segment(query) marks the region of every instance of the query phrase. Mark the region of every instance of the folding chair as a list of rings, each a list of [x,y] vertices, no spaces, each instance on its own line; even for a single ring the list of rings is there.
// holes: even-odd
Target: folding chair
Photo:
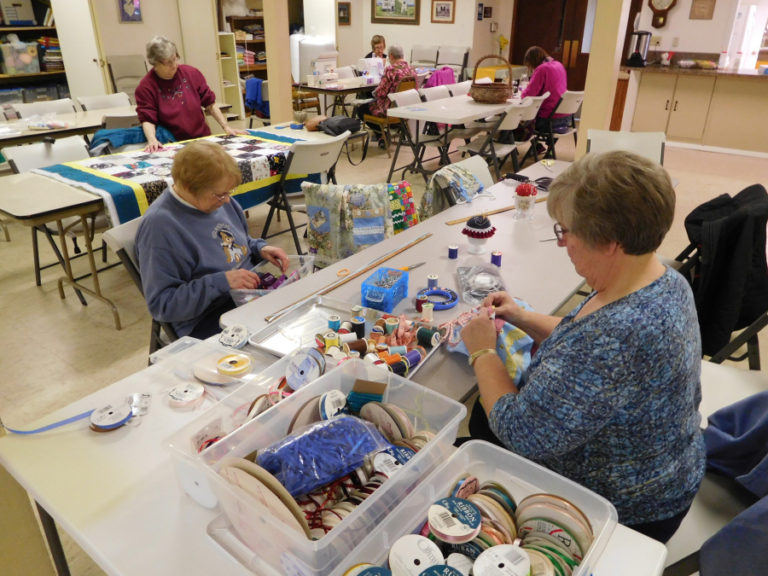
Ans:
[[[127,94],[121,92],[111,94],[91,96],[81,96],[77,98],[78,102],[83,110],[95,110],[120,107],[127,107],[131,106],[130,100]]]
[[[629,151],[649,159],[661,165],[664,163],[665,138],[665,132],[641,132],[613,131],[589,129],[587,135],[587,152],[599,153],[617,150]]]
[[[500,131],[513,131],[520,125],[522,119],[528,115],[530,109],[534,104],[530,102],[520,105],[515,104],[506,109],[506,114],[497,125],[495,129],[488,130],[485,138],[479,138],[459,147],[459,151],[466,152],[472,155],[478,155],[484,158],[493,167],[497,180],[501,179],[501,169],[508,159],[512,159],[514,172],[519,171],[518,148],[516,142],[506,143],[494,141]],[[493,126],[493,122],[488,125]]]
[[[63,99],[25,103],[13,104],[14,108],[21,118],[29,118],[36,115],[57,114],[71,114],[76,112],[77,108],[74,102],[71,98],[63,98]]]
[[[422,167],[424,161],[423,157],[427,147],[433,147],[438,149],[439,157],[442,164],[450,164],[448,153],[449,142],[446,136],[445,132],[436,134],[419,135],[415,138],[417,121],[413,120],[403,121],[399,119],[399,129],[396,150],[388,175],[387,182],[391,182],[392,175],[401,168],[396,168],[396,162],[403,144],[409,145],[414,154],[414,160],[402,168],[403,174],[401,179],[405,179],[405,172],[409,170],[416,172],[420,172],[426,181],[427,177]],[[389,98],[398,107],[413,105],[422,102],[419,92],[415,89],[410,89],[390,94]]]
[[[400,126],[400,120],[397,118],[393,118],[386,116],[383,117],[370,114],[364,114],[364,123],[378,126],[384,138],[387,156],[391,157],[390,149],[391,139],[391,126]],[[416,79],[412,76],[407,76],[402,78],[395,92],[400,92],[408,90],[415,90],[417,86]]]
[[[744,189],[733,197],[723,194],[697,207],[686,217],[685,226],[691,244],[677,256],[676,260],[681,263],[679,270],[691,283],[695,297],[702,340],[702,351],[712,362],[720,363],[726,359],[738,362],[747,358],[750,370],[760,370],[758,333],[768,325],[768,265],[766,261],[766,223],[768,219],[768,192],[760,183]],[[739,356],[733,356],[744,344],[748,350]],[[734,338],[733,332],[741,330]]]
[[[141,221],[141,216],[125,223],[105,231],[102,237],[119,258],[130,276],[143,296],[143,288],[137,259],[135,253],[135,240],[137,231]],[[150,355],[167,344],[178,339],[177,334],[170,323],[157,321],[153,317],[151,327],[149,353]]]
[[[131,103],[135,105],[135,90],[141,80],[147,74],[147,66],[143,55],[117,55],[108,57],[107,67],[114,92],[122,92],[127,94]]]
[[[438,46],[414,45],[411,51],[411,57],[410,62],[412,67],[429,67],[433,68],[437,67],[438,50]]]
[[[453,69],[456,78],[460,81],[464,79],[468,61],[469,51],[469,47],[447,46],[439,46],[436,67],[447,66]]]
[[[560,137],[573,134],[575,144],[577,140],[577,130],[574,118],[580,109],[584,96],[584,91],[565,91],[561,97],[560,101],[548,118],[545,119],[545,128],[541,130],[535,130],[535,136],[532,142],[531,150],[536,161],[538,160],[538,144],[544,142],[547,146],[545,158],[556,159],[555,144]],[[559,124],[562,128],[555,128],[555,123]],[[566,115],[555,118],[555,115]]]
[[[300,256],[302,251],[292,213],[295,207],[289,202],[289,195],[284,184],[290,175],[300,175],[320,173],[326,178],[328,173],[332,173],[337,162],[344,144],[351,133],[347,131],[338,136],[318,141],[298,141],[292,144],[283,170],[274,195],[268,202],[270,207],[261,237],[266,239],[281,233],[268,235],[269,227],[276,212],[282,211],[286,213],[297,251]],[[302,193],[292,193],[291,198],[300,197]]]
[[[465,80],[467,81],[458,82],[454,84],[447,85],[452,97],[454,97],[468,94],[472,84],[472,80]]]
[[[73,136],[59,139],[47,138],[39,142],[3,148],[0,152],[6,157],[13,172],[18,173],[27,172],[34,169],[65,162],[80,160],[88,157],[88,150],[84,138],[80,136]],[[64,260],[52,236],[59,233],[56,227],[45,225],[39,225],[31,228],[32,235],[33,253],[36,285],[41,286],[41,270],[60,264],[64,267]],[[65,233],[72,238],[76,255],[84,254],[78,245],[75,234],[80,233],[88,233],[92,240],[97,226],[101,227],[106,226],[106,215],[102,208],[91,220],[90,230],[84,231],[81,227],[81,221],[79,217],[67,218],[63,220]],[[40,266],[38,239],[37,233],[45,234],[57,258],[57,263]],[[106,263],[106,252],[102,246],[102,258]]]

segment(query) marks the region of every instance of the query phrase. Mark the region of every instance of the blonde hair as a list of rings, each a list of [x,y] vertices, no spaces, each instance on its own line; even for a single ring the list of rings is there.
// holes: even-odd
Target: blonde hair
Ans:
[[[172,170],[172,176],[175,182],[179,184],[198,197],[202,191],[206,191],[226,177],[231,178],[231,188],[238,186],[242,181],[241,171],[235,161],[222,146],[213,142],[202,140],[197,140],[186,145],[175,155]]]
[[[614,151],[605,153],[585,155],[554,180],[550,186],[547,206],[549,214],[574,234],[595,247],[617,241],[626,254],[639,255],[653,252],[658,248],[673,222],[675,206],[675,193],[669,176],[662,166],[636,154],[624,151]]]

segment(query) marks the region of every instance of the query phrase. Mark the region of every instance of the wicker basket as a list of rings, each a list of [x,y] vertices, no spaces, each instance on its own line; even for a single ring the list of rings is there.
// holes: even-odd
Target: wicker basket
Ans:
[[[508,61],[503,57],[496,55],[488,55],[479,59],[475,66],[472,83],[469,94],[475,101],[481,103],[496,104],[504,102],[513,96],[514,90],[512,84],[512,69]],[[489,58],[495,58],[504,62],[508,69],[507,82],[477,83],[476,81],[477,71],[482,61]]]

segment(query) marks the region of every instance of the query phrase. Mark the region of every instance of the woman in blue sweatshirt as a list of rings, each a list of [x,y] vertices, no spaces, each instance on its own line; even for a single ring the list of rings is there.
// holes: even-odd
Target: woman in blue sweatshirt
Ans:
[[[172,171],[173,182],[147,210],[137,232],[136,251],[141,273],[144,293],[150,313],[156,320],[171,323],[179,336],[190,335],[202,339],[219,332],[219,315],[235,307],[229,291],[233,289],[253,289],[259,286],[259,276],[250,269],[263,258],[283,269],[289,264],[284,249],[267,245],[264,240],[250,237],[243,209],[229,195],[241,182],[241,173],[236,163],[220,145],[206,141],[196,141],[187,145],[175,155]]]

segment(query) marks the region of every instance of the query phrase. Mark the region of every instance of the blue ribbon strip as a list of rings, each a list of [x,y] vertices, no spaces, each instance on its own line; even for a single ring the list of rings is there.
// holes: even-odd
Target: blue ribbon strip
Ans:
[[[92,409],[77,415],[36,429],[30,430],[21,430],[4,427],[9,432],[21,435],[31,435],[41,433],[50,430],[72,423],[90,416],[93,411]]]

